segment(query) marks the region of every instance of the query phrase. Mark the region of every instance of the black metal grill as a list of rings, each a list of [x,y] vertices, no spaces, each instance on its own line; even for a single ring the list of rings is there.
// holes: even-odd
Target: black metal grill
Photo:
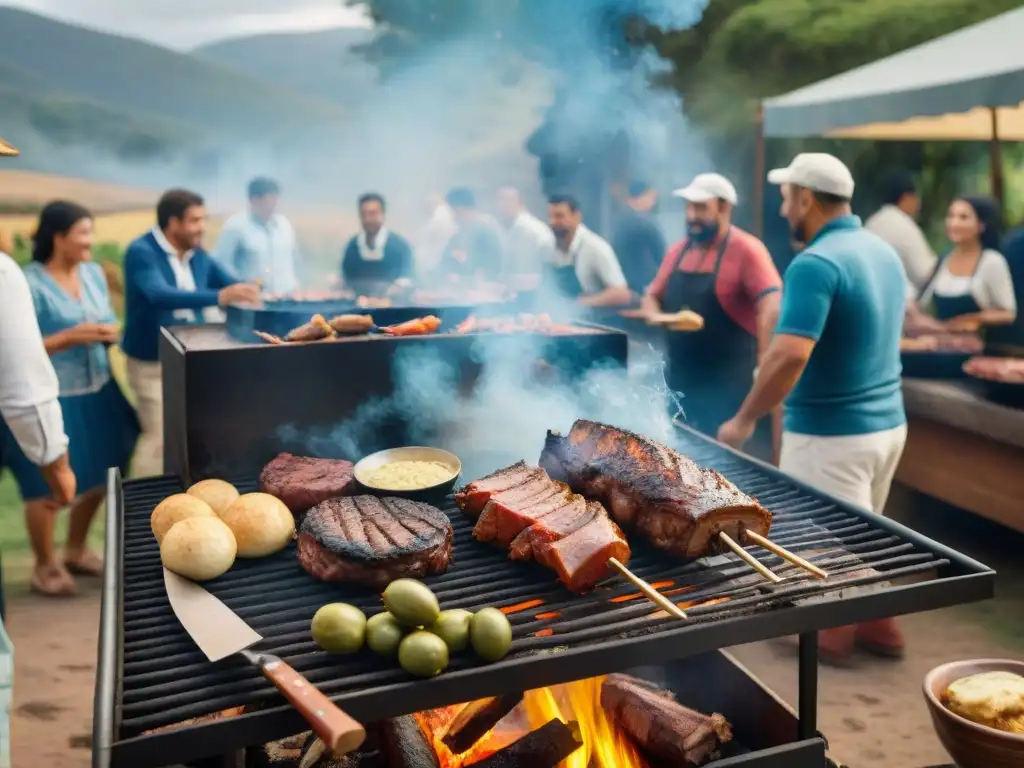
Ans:
[[[677,448],[702,464],[719,470],[774,513],[771,538],[830,572],[829,582],[820,582],[757,547],[748,550],[786,579],[781,585],[768,585],[732,554],[693,562],[673,558],[634,539],[631,569],[650,582],[673,582],[661,591],[684,604],[692,621],[682,622],[661,615],[627,583],[612,577],[586,596],[575,596],[560,588],[551,572],[537,565],[510,563],[502,550],[472,540],[470,523],[451,507],[456,544],[450,572],[427,580],[444,608],[519,607],[510,614],[516,636],[510,656],[495,665],[480,664],[469,654],[455,656],[448,672],[432,680],[414,680],[393,663],[366,652],[347,658],[318,653],[308,633],[313,612],[326,602],[347,601],[371,613],[379,609],[379,597],[362,588],[315,582],[298,564],[292,549],[266,560],[241,562],[208,588],[264,636],[262,647],[286,659],[355,717],[366,722],[506,691],[530,689],[748,642],[991,597],[992,571],[883,518],[859,511],[798,484],[771,468],[728,450],[688,430],[680,430]],[[159,765],[263,742],[302,730],[301,722],[256,670],[231,660],[210,665],[182,629],[167,602],[157,548],[149,527],[150,512],[161,499],[182,489],[178,479],[160,478],[123,483],[123,530],[108,537],[108,562],[122,574],[121,615],[106,615],[102,634],[100,678],[111,677],[115,714],[107,739],[122,740],[111,749],[114,765]],[[189,728],[142,736],[143,732],[242,704],[263,707],[259,712]],[[889,582],[914,575],[913,583],[897,586]],[[255,488],[251,479],[238,484],[243,492]],[[116,484],[110,512],[117,521]]]

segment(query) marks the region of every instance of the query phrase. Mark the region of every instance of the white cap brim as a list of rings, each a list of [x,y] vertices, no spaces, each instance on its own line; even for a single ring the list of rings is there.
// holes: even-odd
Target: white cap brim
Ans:
[[[675,197],[681,198],[689,202],[698,203],[705,203],[715,199],[715,195],[704,189],[692,187],[678,188],[671,194]]]
[[[792,176],[789,168],[777,168],[768,172],[767,177],[768,182],[775,185],[781,185],[790,183]]]

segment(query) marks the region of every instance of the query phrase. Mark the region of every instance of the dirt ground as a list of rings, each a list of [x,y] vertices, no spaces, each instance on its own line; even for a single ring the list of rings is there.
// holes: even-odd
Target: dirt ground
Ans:
[[[819,695],[819,729],[829,738],[834,758],[852,768],[923,768],[950,762],[933,733],[920,689],[925,674],[936,665],[955,659],[1024,656],[1024,611],[1021,602],[1024,562],[1020,557],[1022,538],[948,508],[912,505],[897,493],[893,506],[894,515],[926,534],[981,560],[998,571],[997,598],[987,603],[910,616],[903,619],[909,650],[907,660],[886,663],[863,656],[854,669],[821,668]],[[99,605],[98,585],[84,585],[81,596],[63,601],[43,601],[24,594],[10,595],[8,606],[8,630],[15,644],[16,682],[11,721],[14,768],[85,768],[90,765],[91,714]],[[763,643],[734,649],[734,654],[757,676],[789,703],[796,704],[796,656],[781,643]]]

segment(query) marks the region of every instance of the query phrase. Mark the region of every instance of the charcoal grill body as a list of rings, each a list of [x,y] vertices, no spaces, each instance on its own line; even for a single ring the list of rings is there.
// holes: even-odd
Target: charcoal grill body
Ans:
[[[396,375],[401,380],[417,361],[426,362],[425,375],[415,383],[425,397],[449,400],[472,390],[491,354],[499,354],[502,347],[527,350],[524,367],[544,359],[558,378],[570,382],[595,366],[626,367],[628,351],[627,334],[613,329],[580,325],[580,333],[551,336],[528,334],[444,334],[398,338],[374,337],[291,345],[207,343],[194,340],[224,333],[221,327],[163,329],[161,343],[164,401],[165,471],[192,482],[211,477],[249,477],[281,450],[297,450],[288,435],[361,420],[372,426],[358,443],[361,454],[416,443],[432,442],[433,427],[444,428],[417,414],[412,422],[406,408],[392,408],[388,402],[396,394]],[[361,457],[346,455],[345,444],[324,440],[323,457],[357,460]]]
[[[441,317],[445,327],[453,327],[471,315],[483,316],[511,311],[516,305],[510,303],[498,302],[479,305],[465,305],[453,304],[429,306],[425,305],[394,306],[383,308],[362,308],[349,300],[307,301],[283,300],[267,302],[262,308],[230,306],[226,309],[226,326],[229,334],[238,341],[246,343],[252,342],[255,330],[283,337],[292,330],[308,322],[313,315],[320,314],[329,319],[334,316],[344,314],[371,314],[376,324],[381,326],[395,324],[428,315]]]
[[[356,718],[366,722],[503,693],[540,687],[705,654],[720,648],[789,635],[801,635],[798,720],[784,739],[722,765],[764,768],[822,768],[824,759],[816,724],[817,686],[816,630],[987,599],[993,595],[994,573],[983,565],[894,522],[849,506],[682,426],[673,446],[703,465],[716,468],[775,514],[772,537],[782,545],[802,550],[838,548],[841,552],[810,557],[834,576],[832,587],[796,572],[776,586],[749,577],[750,571],[732,555],[687,562],[655,550],[634,538],[631,568],[649,581],[671,579],[697,605],[687,608],[691,622],[651,618],[652,608],[641,599],[615,600],[636,593],[631,586],[613,578],[586,595],[570,595],[540,565],[511,563],[502,550],[474,541],[470,522],[450,505],[456,555],[447,574],[426,579],[445,608],[520,607],[525,601],[542,600],[541,604],[511,613],[515,639],[510,656],[496,664],[481,664],[468,654],[457,655],[448,671],[433,680],[413,680],[392,662],[366,654],[337,658],[317,652],[307,630],[314,611],[326,602],[345,601],[376,613],[380,597],[358,586],[316,583],[300,568],[291,549],[265,560],[242,562],[208,587],[266,638],[262,647],[287,659]],[[94,729],[94,767],[148,768],[227,752],[304,731],[303,722],[254,670],[230,660],[210,666],[176,621],[164,593],[157,548],[149,528],[150,511],[164,497],[183,488],[179,477],[124,481],[114,471],[108,489],[106,558]],[[264,708],[238,717],[150,735],[143,732],[246,703]],[[467,477],[476,477],[501,463],[475,467],[471,456],[464,466]],[[764,550],[750,550],[769,567],[780,570],[784,564]],[[254,489],[254,476],[234,477],[243,492]],[[890,581],[913,575],[913,583],[892,585]],[[744,719],[741,711],[725,711],[730,719]],[[846,591],[837,595],[834,580],[842,580]],[[726,602],[700,604],[726,596]]]

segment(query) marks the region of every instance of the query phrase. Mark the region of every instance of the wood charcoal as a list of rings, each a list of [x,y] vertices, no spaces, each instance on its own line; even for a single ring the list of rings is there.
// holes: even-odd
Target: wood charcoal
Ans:
[[[385,721],[380,725],[382,750],[385,756],[387,768],[439,768],[439,762],[433,746],[414,716],[408,715]]]
[[[567,724],[557,719],[553,719],[540,728],[536,729],[512,744],[484,759],[471,764],[468,768],[518,768],[522,766],[528,768],[555,768],[583,744],[582,738],[578,723],[574,721]]]
[[[461,709],[452,722],[443,738],[443,742],[453,754],[458,755],[467,751],[522,701],[524,693],[520,692],[471,702]]]
[[[614,674],[609,676],[602,685],[601,704],[606,713],[620,729],[628,735],[641,750],[674,766],[701,766],[717,757],[721,746],[732,739],[731,727],[722,715],[716,713],[709,716],[687,708],[675,701],[671,693],[643,680],[626,675]]]

